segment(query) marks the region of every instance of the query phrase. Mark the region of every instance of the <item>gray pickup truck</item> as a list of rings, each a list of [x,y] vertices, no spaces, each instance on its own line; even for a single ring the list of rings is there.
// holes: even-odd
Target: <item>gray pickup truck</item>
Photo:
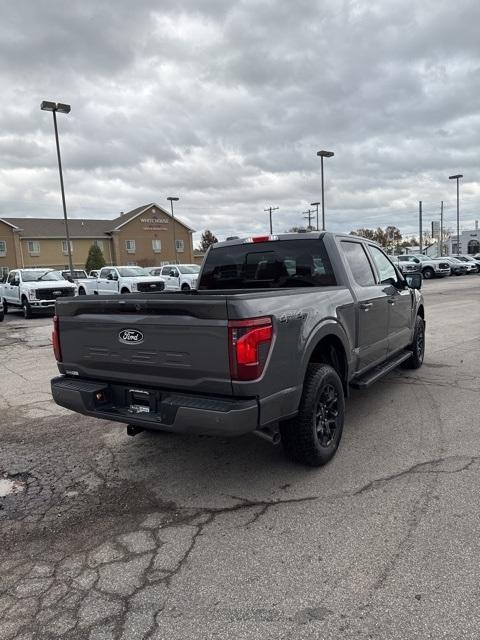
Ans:
[[[209,250],[198,278],[198,288],[187,293],[139,293],[106,297],[85,296],[57,301],[52,342],[61,376],[52,379],[52,395],[59,405],[89,416],[126,423],[131,436],[143,429],[229,436],[253,432],[275,442],[281,441],[289,457],[313,467],[329,462],[339,446],[344,420],[344,400],[352,386],[364,389],[401,364],[410,368],[420,368],[424,355],[425,317],[420,274],[402,275],[376,243],[354,236],[321,232],[252,237],[214,244]]]

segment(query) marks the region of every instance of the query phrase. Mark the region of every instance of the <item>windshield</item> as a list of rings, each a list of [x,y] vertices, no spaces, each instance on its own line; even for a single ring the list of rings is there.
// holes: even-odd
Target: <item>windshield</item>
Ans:
[[[204,265],[199,286],[199,290],[224,289],[274,288],[327,286],[336,284],[332,268],[323,243],[319,240],[305,240],[301,239],[233,245],[216,248],[210,251]]]
[[[48,281],[60,281],[65,280],[61,272],[51,270],[47,271],[37,270],[36,271],[30,270],[23,270],[22,273],[22,278],[23,282]]]
[[[146,276],[150,275],[142,268],[138,267],[124,267],[122,268],[118,268],[119,275],[122,277],[131,277]]]
[[[178,266],[180,273],[185,274],[196,274],[199,272],[199,268],[194,267],[196,266],[185,265],[181,265],[183,266]]]

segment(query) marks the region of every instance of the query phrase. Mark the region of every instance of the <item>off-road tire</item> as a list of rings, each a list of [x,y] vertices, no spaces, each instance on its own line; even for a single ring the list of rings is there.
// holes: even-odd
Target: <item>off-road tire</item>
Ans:
[[[433,279],[435,275],[434,269],[430,267],[426,267],[422,272],[424,280],[425,279]]]
[[[339,376],[335,369],[330,365],[312,363],[308,367],[304,382],[302,395],[297,416],[281,423],[280,428],[282,442],[285,453],[295,461],[310,466],[315,467],[324,465],[332,459],[336,452],[341,438],[344,421],[345,407],[343,386]],[[336,426],[331,442],[324,447],[319,439],[316,422],[318,403],[324,391],[332,387],[336,393],[336,403],[337,417],[335,421]]]
[[[408,369],[417,369],[421,367],[424,361],[425,343],[425,324],[424,320],[421,316],[417,315],[416,319],[413,339],[408,348],[412,351],[412,355],[407,360],[402,363],[402,367]]]
[[[33,314],[31,306],[26,298],[22,298],[22,307],[23,315],[25,319],[31,319],[33,315]]]

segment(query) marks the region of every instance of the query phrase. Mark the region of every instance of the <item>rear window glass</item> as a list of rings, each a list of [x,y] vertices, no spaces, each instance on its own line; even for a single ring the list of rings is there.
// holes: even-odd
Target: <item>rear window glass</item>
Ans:
[[[332,268],[322,240],[316,240],[289,240],[227,246],[210,250],[203,268],[201,279],[198,290],[227,289],[275,288],[330,286],[336,284]]]

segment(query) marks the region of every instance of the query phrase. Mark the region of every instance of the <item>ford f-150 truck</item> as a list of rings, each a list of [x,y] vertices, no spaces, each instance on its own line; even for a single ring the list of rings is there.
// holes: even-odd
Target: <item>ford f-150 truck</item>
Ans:
[[[40,268],[28,268],[24,269],[15,269],[9,272],[6,282],[0,286],[0,298],[5,314],[10,306],[21,308],[26,319],[31,318],[34,312],[48,309],[53,310],[55,306],[55,300],[60,297],[76,295],[77,291],[76,285],[65,280],[60,272],[52,269]]]
[[[420,367],[424,358],[425,316],[420,274],[402,275],[377,244],[364,238],[323,232],[237,239],[212,245],[204,261],[196,291],[103,297],[84,296],[57,302],[52,341],[61,376],[52,379],[52,394],[57,404],[86,415],[126,423],[131,435],[142,429],[230,436],[253,432],[275,442],[281,440],[286,452],[296,461],[313,466],[325,464],[337,451],[344,423],[344,401],[350,386],[366,388],[401,364],[412,369]]]

